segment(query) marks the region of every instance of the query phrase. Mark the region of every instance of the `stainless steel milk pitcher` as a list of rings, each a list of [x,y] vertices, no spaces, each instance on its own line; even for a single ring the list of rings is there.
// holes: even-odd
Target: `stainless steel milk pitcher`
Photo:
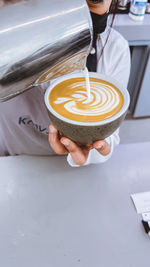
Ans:
[[[7,3],[3,0],[4,4],[0,9],[0,101],[4,101],[9,99],[31,87],[42,83],[78,69],[83,69],[86,63],[86,59],[91,45],[92,28],[92,24],[86,0],[42,0],[6,1]]]

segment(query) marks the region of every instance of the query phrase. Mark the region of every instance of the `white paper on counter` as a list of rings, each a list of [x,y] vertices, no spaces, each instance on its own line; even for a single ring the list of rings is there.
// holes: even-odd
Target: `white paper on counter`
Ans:
[[[142,213],[142,217],[144,221],[150,222],[150,212],[148,213]]]
[[[134,194],[132,194],[131,197],[135,206],[137,213],[141,214],[144,213],[150,212],[150,191],[146,192],[145,192]]]

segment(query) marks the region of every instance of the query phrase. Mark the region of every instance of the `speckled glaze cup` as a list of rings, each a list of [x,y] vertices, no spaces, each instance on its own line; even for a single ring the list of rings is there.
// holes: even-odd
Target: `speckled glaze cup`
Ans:
[[[105,81],[110,83],[119,89],[123,96],[124,100],[123,106],[119,112],[112,117],[108,119],[102,121],[92,122],[81,122],[68,119],[62,116],[55,111],[51,106],[49,102],[49,95],[52,89],[59,83],[67,79],[82,77],[85,75],[81,72],[79,73],[74,73],[63,76],[53,81],[46,91],[45,96],[45,102],[48,112],[51,121],[56,127],[64,136],[81,145],[90,144],[98,140],[102,140],[109,136],[118,128],[125,117],[129,106],[130,101],[130,97],[128,92],[126,88],[125,88],[114,79],[98,73],[89,72],[89,76],[94,78],[98,78]]]

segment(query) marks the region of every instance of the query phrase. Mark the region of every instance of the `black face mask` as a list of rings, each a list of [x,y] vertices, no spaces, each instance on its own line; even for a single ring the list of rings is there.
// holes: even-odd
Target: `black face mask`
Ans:
[[[92,18],[93,26],[93,34],[94,36],[103,32],[104,32],[107,25],[107,21],[109,13],[105,13],[104,15],[100,15],[92,12],[90,12]]]
[[[105,29],[107,25],[107,21],[109,13],[107,13],[103,15],[99,15],[95,13],[90,12],[91,14],[93,25],[93,43],[92,45],[94,48],[96,48],[96,44],[97,34],[99,34],[105,31]],[[95,49],[95,53],[93,54],[89,54],[89,56],[87,58],[87,67],[89,71],[96,72],[97,61],[96,50],[97,49]]]

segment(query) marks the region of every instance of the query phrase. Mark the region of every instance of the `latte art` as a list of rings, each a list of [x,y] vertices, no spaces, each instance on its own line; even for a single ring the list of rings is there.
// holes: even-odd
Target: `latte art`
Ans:
[[[105,120],[113,116],[118,113],[123,105],[123,97],[120,91],[112,84],[96,78],[90,78],[90,82],[91,92],[90,98],[87,97],[85,78],[73,78],[72,79],[66,80],[58,84],[54,87],[50,93],[49,100],[50,104],[55,111],[64,117],[73,120],[83,122],[95,122]]]

